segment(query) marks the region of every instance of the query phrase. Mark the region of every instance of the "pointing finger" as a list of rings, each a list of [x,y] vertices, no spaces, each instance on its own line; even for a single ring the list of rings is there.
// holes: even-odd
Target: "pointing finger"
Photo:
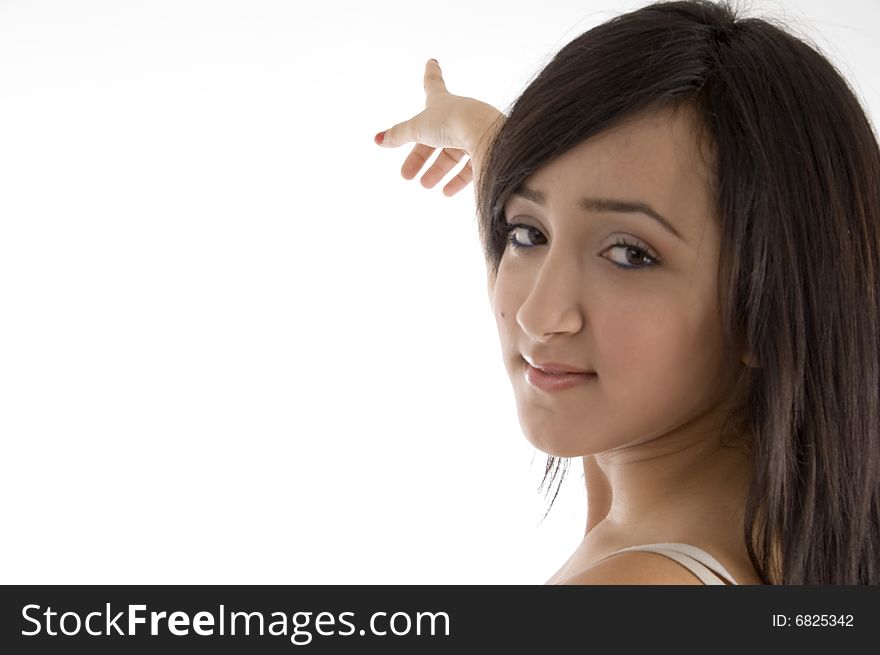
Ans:
[[[395,125],[381,133],[376,135],[375,142],[384,147],[397,147],[406,143],[415,141],[419,141],[414,122],[418,117],[417,116]]]

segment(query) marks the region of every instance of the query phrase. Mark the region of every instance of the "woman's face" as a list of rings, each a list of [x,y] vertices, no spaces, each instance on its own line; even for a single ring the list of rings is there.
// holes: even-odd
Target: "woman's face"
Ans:
[[[562,457],[586,455],[645,441],[721,414],[739,361],[722,361],[722,341],[716,292],[720,232],[713,211],[706,165],[698,152],[689,113],[666,111],[643,117],[588,140],[536,171],[504,206],[507,224],[521,224],[509,234],[521,247],[506,246],[490,296],[499,331],[506,366],[514,388],[520,422],[531,444],[549,454]],[[532,364],[554,362],[593,372],[595,376],[578,376],[576,386],[552,392],[531,384]],[[672,229],[630,204],[641,203],[668,222]]]

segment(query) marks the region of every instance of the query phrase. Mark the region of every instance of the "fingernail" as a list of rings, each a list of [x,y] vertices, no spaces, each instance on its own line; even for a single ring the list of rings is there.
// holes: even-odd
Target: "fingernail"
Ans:
[[[377,144],[382,144],[384,140],[384,137],[386,133],[386,131],[382,131],[382,132],[377,133],[374,138],[374,142]]]
[[[432,58],[429,60],[434,63],[439,65],[439,63],[436,59]]]

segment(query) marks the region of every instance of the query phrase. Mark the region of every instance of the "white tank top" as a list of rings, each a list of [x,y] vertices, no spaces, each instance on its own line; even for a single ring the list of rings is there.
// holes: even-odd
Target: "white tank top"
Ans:
[[[688,544],[671,542],[663,542],[629,547],[621,549],[602,559],[606,559],[618,553],[637,550],[658,553],[676,561],[692,572],[706,585],[738,584],[730,573],[714,558],[705,551],[697,547]]]

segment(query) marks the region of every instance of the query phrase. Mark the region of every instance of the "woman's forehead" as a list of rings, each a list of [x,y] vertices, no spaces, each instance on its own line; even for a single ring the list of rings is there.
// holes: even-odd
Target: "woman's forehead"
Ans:
[[[643,176],[632,179],[621,179],[622,184],[638,183],[642,181],[676,183],[680,177],[688,181],[702,174],[706,165],[705,158],[701,155],[696,122],[687,111],[672,112],[667,110],[634,118],[596,134],[543,166],[530,176],[534,181],[551,181],[555,178],[574,178],[586,174],[609,177],[609,182],[619,179],[619,175],[631,172]]]
[[[607,198],[645,203],[655,208],[660,215],[672,217],[683,232],[694,232],[714,210],[714,192],[711,187],[708,163],[698,138],[699,130],[691,112],[664,110],[633,118],[591,137],[543,166],[526,178],[518,191],[529,190],[533,199],[537,196],[548,205],[569,206],[580,203],[583,197]],[[515,193],[510,200],[523,196]]]

